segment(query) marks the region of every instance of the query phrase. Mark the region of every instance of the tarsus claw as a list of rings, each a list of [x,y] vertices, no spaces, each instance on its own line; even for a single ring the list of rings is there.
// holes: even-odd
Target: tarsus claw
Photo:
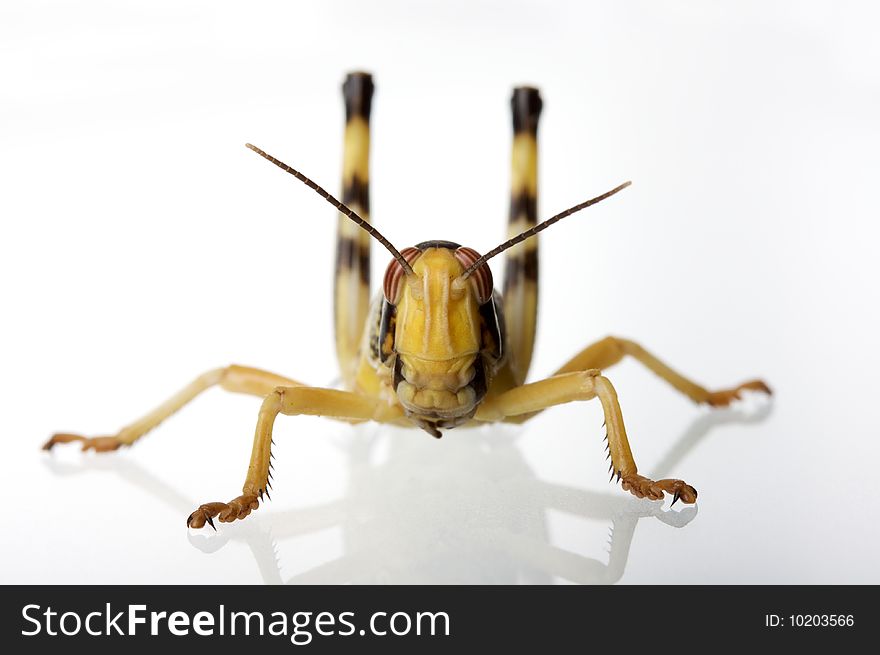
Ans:
[[[187,521],[187,526],[194,529],[203,528],[207,523],[214,531],[218,531],[213,518],[218,518],[222,522],[230,522],[244,518],[259,506],[259,502],[256,492],[242,495],[226,503],[218,502],[206,503],[202,505],[191,514]]]

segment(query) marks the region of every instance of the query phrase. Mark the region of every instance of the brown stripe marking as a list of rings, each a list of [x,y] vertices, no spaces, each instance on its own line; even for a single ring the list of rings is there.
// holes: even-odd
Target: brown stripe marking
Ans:
[[[511,101],[511,105],[513,117],[513,127],[515,133],[527,132],[536,135],[539,119],[543,104],[539,92],[536,88],[524,86],[515,88]]]
[[[361,180],[357,174],[354,174],[351,180],[345,182],[342,195],[342,202],[362,214],[369,214],[370,200],[369,185],[367,181]]]
[[[528,249],[523,254],[508,258],[506,262],[504,289],[505,293],[523,280],[535,282],[538,280],[538,251],[535,249]]]
[[[337,241],[336,264],[336,275],[338,276],[344,271],[357,270],[361,280],[365,285],[369,286],[370,278],[370,251],[368,245],[366,247],[356,239],[349,237],[340,236]]]
[[[468,278],[473,281],[476,289],[478,303],[482,305],[491,299],[494,286],[492,272],[488,265],[484,263]],[[481,256],[478,252],[471,248],[465,247],[459,247],[454,253],[455,258],[460,262],[465,270],[475,263]]]
[[[512,223],[524,217],[528,225],[535,225],[537,222],[537,198],[526,190],[511,194],[511,198],[509,216],[509,222]]]
[[[363,72],[354,72],[347,75],[342,87],[345,105],[346,117],[347,122],[358,115],[368,122],[370,117],[372,96],[374,91],[374,87],[371,74]]]
[[[400,289],[400,282],[406,275],[404,269],[397,260],[392,259],[386,270],[383,281],[383,292],[386,299],[389,303],[397,305]],[[420,255],[422,251],[416,247],[409,247],[399,251],[404,258],[411,266]]]

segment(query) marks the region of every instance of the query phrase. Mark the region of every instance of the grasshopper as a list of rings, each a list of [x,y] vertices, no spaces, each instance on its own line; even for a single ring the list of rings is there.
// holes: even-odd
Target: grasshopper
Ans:
[[[339,211],[334,304],[336,348],[345,390],[313,387],[267,371],[236,365],[209,370],[148,414],[111,436],[89,437],[66,433],[54,434],[43,447],[47,450],[60,443],[80,442],[83,450],[110,451],[132,444],[210,387],[262,397],[249,466],[241,495],[228,502],[205,502],[187,517],[191,529],[244,518],[271,496],[273,425],[278,415],[318,415],[352,423],[371,421],[416,426],[438,439],[447,428],[496,422],[522,423],[553,405],[599,398],[605,417],[607,459],[611,476],[636,497],[661,500],[666,492],[688,504],[697,501],[697,489],[679,479],[653,480],[639,474],[628,440],[615,388],[603,372],[628,354],[692,400],[715,407],[730,405],[745,390],[771,393],[764,381],[752,380],[726,390],[710,391],[681,375],[631,340],[610,336],[583,349],[548,378],[526,384],[536,332],[538,289],[538,232],[627,188],[629,181],[539,223],[537,219],[537,130],[543,102],[537,88],[517,86],[512,95],[513,135],[511,197],[507,241],[482,255],[472,248],[436,239],[398,250],[369,221],[369,124],[374,85],[369,73],[349,73],[342,87],[346,114],[341,202],[305,175],[249,143],[247,147],[310,187]],[[370,250],[372,237],[392,254],[380,292],[370,301]],[[503,290],[496,291],[488,261],[502,252],[507,252]]]

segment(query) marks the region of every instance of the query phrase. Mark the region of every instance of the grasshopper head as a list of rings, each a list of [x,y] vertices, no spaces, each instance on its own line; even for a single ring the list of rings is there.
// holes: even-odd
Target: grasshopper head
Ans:
[[[449,242],[431,241],[401,251],[414,273],[408,276],[397,261],[392,261],[385,275],[385,299],[394,310],[393,325],[387,324],[386,347],[392,343],[395,356],[393,385],[399,400],[410,418],[435,436],[439,436],[438,428],[454,427],[470,419],[486,392],[486,375],[483,358],[485,335],[482,306],[492,299],[492,281],[488,266],[483,266],[477,274],[465,279],[461,274],[480,256],[474,251]]]

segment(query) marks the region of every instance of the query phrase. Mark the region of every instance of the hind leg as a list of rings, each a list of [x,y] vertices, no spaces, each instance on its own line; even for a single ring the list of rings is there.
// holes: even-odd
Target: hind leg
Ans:
[[[255,368],[234,365],[216,369],[204,373],[152,411],[130,424],[122,428],[117,434],[110,436],[88,437],[67,433],[56,433],[43,446],[43,450],[50,450],[57,444],[73,442],[79,442],[83,451],[92,450],[99,452],[113,451],[123,446],[131,445],[206,390],[214,386],[219,386],[227,391],[265,397],[279,386],[301,386],[301,383],[288,378]]]
[[[371,239],[369,234],[340,214],[338,218],[334,290],[334,317],[336,349],[342,377],[348,387],[353,387],[359,358],[359,347],[371,300],[370,287],[370,255]],[[370,219],[369,187],[370,117],[374,86],[370,74],[357,72],[348,74],[343,86],[346,117],[342,183],[342,200],[369,223]]]
[[[631,356],[679,391],[695,402],[707,404],[714,407],[726,406],[741,396],[741,392],[748,390],[771,394],[770,388],[761,380],[751,380],[731,388],[714,391],[708,390],[683,376],[668,366],[635,342],[617,337],[610,336],[587,347],[556,371],[555,375],[591,369],[606,370],[623,359],[627,355]]]
[[[539,238],[535,237],[509,249],[505,255],[503,294],[503,307],[506,320],[508,362],[515,384],[522,384],[527,376],[532,357],[537,325],[539,259],[538,246]],[[538,90],[530,87],[518,87],[512,92],[511,105],[514,131],[511,160],[511,193],[507,237],[513,237],[537,224],[538,162],[538,125],[542,108],[542,100]]]

